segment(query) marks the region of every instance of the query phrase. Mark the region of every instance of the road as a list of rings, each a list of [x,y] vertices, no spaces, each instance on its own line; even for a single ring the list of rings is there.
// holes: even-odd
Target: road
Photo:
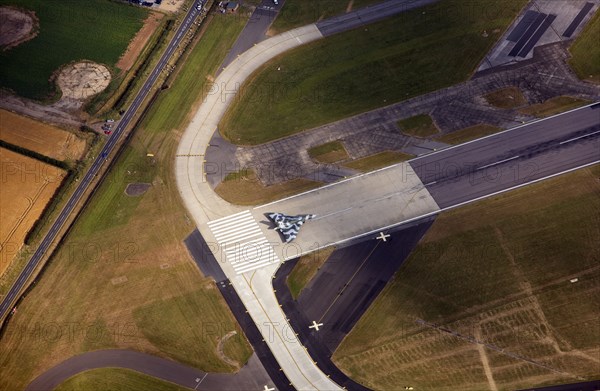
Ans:
[[[53,390],[67,379],[83,371],[101,368],[123,368],[128,369],[159,378],[186,388],[204,391],[221,390],[221,391],[262,390],[265,385],[272,387],[272,383],[265,373],[261,363],[255,353],[251,356],[247,364],[236,373],[232,374],[207,373],[180,363],[170,360],[139,352],[126,350],[99,350],[81,354],[70,358],[44,372],[30,383],[24,390],[29,391],[49,391]]]
[[[140,108],[144,100],[148,97],[163,69],[190,27],[193,21],[200,13],[195,7],[191,7],[165,51],[129,107],[124,114],[112,134],[79,183],[76,189],[69,199],[34,253],[13,285],[2,300],[0,307],[0,319],[4,320],[8,312],[12,310],[14,303],[48,250],[65,224],[71,214],[86,192],[104,164],[110,164],[109,157],[123,137],[123,133]]]

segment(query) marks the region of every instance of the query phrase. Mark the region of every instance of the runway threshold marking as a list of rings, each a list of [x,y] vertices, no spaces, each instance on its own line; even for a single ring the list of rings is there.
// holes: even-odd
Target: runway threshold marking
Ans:
[[[225,254],[227,261],[231,264],[238,275],[277,263],[281,263],[268,240],[260,228],[256,220],[248,210],[242,212],[216,220],[211,221],[207,224],[216,240],[221,251]]]

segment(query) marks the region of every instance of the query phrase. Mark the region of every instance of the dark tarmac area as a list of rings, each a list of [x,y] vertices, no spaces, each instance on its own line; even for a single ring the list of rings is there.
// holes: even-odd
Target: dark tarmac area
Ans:
[[[519,391],[596,391],[600,390],[600,380],[596,380],[594,381],[568,384],[560,385],[538,388],[533,388]]]
[[[331,356],[340,343],[381,292],[422,237],[433,223],[434,218],[429,218],[385,232],[390,235],[385,242],[374,237],[368,240],[351,244],[334,252],[300,294],[297,301],[293,300],[285,280],[299,259],[286,262],[277,271],[273,284],[277,298],[299,338],[323,372],[329,375],[339,385],[352,390],[368,390],[363,386],[354,382],[338,369],[331,360]],[[309,328],[313,321],[324,324],[318,331]]]

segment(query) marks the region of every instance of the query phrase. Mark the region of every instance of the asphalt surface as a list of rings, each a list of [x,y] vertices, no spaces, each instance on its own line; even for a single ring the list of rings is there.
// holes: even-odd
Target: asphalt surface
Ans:
[[[539,179],[591,163],[600,161],[600,103],[591,106],[532,123],[482,139],[411,160],[410,164],[436,202],[442,209],[455,206],[535,181]]]
[[[440,1],[438,0],[389,0],[384,2],[360,9],[324,20],[316,23],[317,28],[320,30],[323,36],[327,36],[360,27],[389,17],[402,12]]]
[[[185,244],[196,264],[204,276],[211,277],[218,283],[227,280],[227,278],[215,257],[210,247],[202,236],[198,229],[195,229],[184,241]]]
[[[207,391],[221,390],[219,391],[262,390],[267,385],[273,387],[256,355],[252,355],[248,362],[237,374],[225,374],[207,373],[174,361],[138,352],[127,350],[99,350],[71,357],[45,372],[32,381],[24,390],[29,391],[48,391],[52,390],[69,378],[83,371],[102,368],[112,368],[116,367],[128,369],[152,376],[192,389]]]
[[[228,279],[217,284],[220,291],[253,348],[256,354],[270,378],[279,391],[290,390],[294,390],[290,382],[265,341],[257,326],[249,314],[246,308]]]
[[[596,391],[600,390],[600,380],[595,380],[595,381],[567,384],[538,388],[533,388],[519,391]]]
[[[231,63],[236,57],[250,48],[255,44],[267,38],[266,33],[268,29],[275,19],[285,2],[285,0],[281,0],[277,6],[272,0],[263,0],[256,8],[236,41],[228,53],[219,70],[221,70]]]
[[[158,62],[150,74],[130,106],[126,111],[103,148],[79,183],[75,191],[69,199],[48,232],[19,276],[15,284],[11,287],[0,305],[0,319],[4,319],[8,312],[12,310],[12,305],[40,262],[46,252],[56,238],[58,233],[62,228],[75,207],[82,199],[83,194],[87,191],[92,181],[105,163],[109,164],[107,157],[114,151],[115,147],[121,139],[125,130],[152,90],[160,74],[180,42],[185,37],[185,33],[190,27],[193,21],[199,14],[194,5],[188,12],[178,28],[176,33]]]
[[[298,259],[286,262],[277,270],[273,284],[277,298],[299,338],[321,370],[326,373],[338,384],[350,390],[367,390],[367,388],[355,382],[338,369],[331,360],[331,356],[340,343],[380,293],[421,238],[433,223],[433,217],[387,232],[390,236],[384,242],[380,239],[376,239],[355,243],[335,251],[328,259],[301,293],[297,301],[293,299],[286,283],[287,277],[297,263]],[[317,331],[308,327],[314,321],[324,325]]]

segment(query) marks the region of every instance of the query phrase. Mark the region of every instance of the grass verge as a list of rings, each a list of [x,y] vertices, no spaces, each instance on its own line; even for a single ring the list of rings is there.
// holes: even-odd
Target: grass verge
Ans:
[[[527,102],[526,98],[523,95],[519,88],[515,87],[506,87],[493,92],[489,93],[484,96],[485,100],[491,105],[498,108],[505,109],[511,109],[525,105]]]
[[[541,118],[547,117],[580,107],[591,102],[586,100],[567,96],[559,96],[545,101],[545,102],[528,106],[519,110],[521,113]]]
[[[351,161],[343,164],[346,167],[364,172],[368,172],[408,160],[415,156],[401,152],[393,151],[385,151],[373,155]]]
[[[151,390],[156,391],[188,391],[188,388],[181,387],[175,384],[160,380],[144,374],[131,370],[116,368],[102,368],[83,372],[72,377],[58,386],[54,391],[70,391],[93,390],[110,390],[133,391]]]
[[[398,126],[402,129],[402,133],[410,136],[422,138],[426,138],[434,135],[440,132],[429,115],[418,115],[409,118],[398,121]]]
[[[233,173],[228,174],[223,181],[215,188],[215,192],[222,198],[231,203],[239,205],[257,205],[270,202],[275,200],[316,188],[323,183],[302,178],[298,178],[285,182],[269,186],[264,186],[253,171],[249,169],[241,172]]]
[[[148,14],[147,10],[119,2],[102,0],[47,2],[34,0],[0,0],[0,5],[11,5],[34,11],[40,22],[40,32],[35,38],[7,51],[0,52],[0,86],[10,89],[27,98],[42,100],[55,98],[56,88],[49,81],[54,72],[67,63],[84,59],[107,65],[114,76],[117,72],[114,66],[132,38],[141,27]]]
[[[275,34],[312,23],[322,19],[328,18],[341,13],[366,6],[370,4],[379,2],[379,0],[331,0],[315,2],[308,2],[304,0],[287,0],[278,15],[271,28],[271,33]]]
[[[394,389],[399,384],[409,384],[417,389],[456,390],[477,390],[493,388],[492,383],[499,389],[520,389],[575,381],[574,375],[589,380],[597,377],[600,331],[597,321],[600,311],[594,299],[600,292],[599,250],[596,243],[600,233],[598,216],[600,184],[597,179],[600,172],[600,166],[596,165],[442,214],[384,290],[335,352],[334,360],[352,378],[375,389]],[[472,342],[474,338],[489,345],[485,346]],[[485,374],[486,367],[491,371],[491,381]],[[430,322],[429,327],[417,322]]]
[[[525,4],[527,0],[509,0],[500,2],[447,0],[403,13],[366,27],[331,36],[295,49],[268,62],[250,77],[242,87],[243,94],[238,95],[219,126],[224,137],[233,142],[246,145],[263,143],[343,118],[452,85],[467,79],[482,59]]]
[[[313,147],[308,150],[308,153],[311,158],[321,163],[333,163],[341,161],[349,158],[349,156],[343,145],[340,141],[335,141]]]
[[[326,248],[325,248],[301,257],[288,276],[286,282],[290,290],[292,296],[295,300],[304,288],[310,281],[329,257],[335,251],[335,247],[331,246]]]
[[[598,45],[598,40],[600,36],[600,13],[597,12],[588,23],[570,48],[572,56],[569,63],[580,79],[600,83],[600,45]]]
[[[0,389],[23,389],[28,382],[48,368],[74,355],[95,349],[126,348],[172,358],[172,338],[187,346],[186,362],[195,367],[231,371],[236,369],[221,362],[210,340],[198,340],[198,330],[205,331],[207,338],[219,337],[239,327],[223,299],[212,292],[216,289],[212,280],[203,278],[181,242],[193,227],[182,205],[172,173],[174,156],[179,136],[175,130],[185,128],[188,113],[203,98],[210,74],[214,73],[246,22],[241,18],[218,15],[208,27],[201,41],[194,47],[179,77],[169,89],[162,92],[117,162],[46,267],[44,274],[21,304],[5,330],[0,348]],[[141,197],[128,197],[123,191],[130,182],[152,182],[152,187]],[[244,337],[227,342],[238,345],[239,361],[245,363],[250,348]],[[194,327],[178,327],[176,337],[157,311],[168,311],[170,325],[186,325],[193,321]],[[148,150],[155,154],[152,161],[145,156]],[[200,312],[197,308],[206,308],[208,312]]]
[[[442,135],[442,136],[437,138],[437,141],[455,145],[460,144],[499,132],[503,129],[487,124],[479,124],[474,126],[473,126]]]

